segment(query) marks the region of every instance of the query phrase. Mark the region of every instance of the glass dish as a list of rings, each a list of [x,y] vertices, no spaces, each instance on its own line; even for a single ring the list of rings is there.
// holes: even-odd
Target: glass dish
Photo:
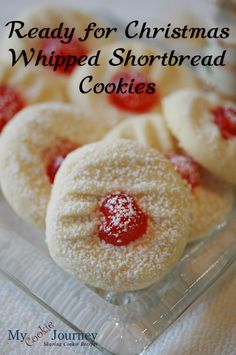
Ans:
[[[213,282],[217,280],[236,259],[236,212],[235,208],[226,224],[218,226],[211,236],[188,247],[183,257],[176,265],[162,280],[145,290],[120,294],[105,293],[100,290],[94,290],[80,283],[57,266],[49,256],[43,235],[27,225],[16,216],[1,195],[0,200],[0,271],[30,296],[36,300],[76,332],[97,333],[96,342],[90,339],[91,343],[105,354],[113,354],[132,355],[141,353],[199,297]]]

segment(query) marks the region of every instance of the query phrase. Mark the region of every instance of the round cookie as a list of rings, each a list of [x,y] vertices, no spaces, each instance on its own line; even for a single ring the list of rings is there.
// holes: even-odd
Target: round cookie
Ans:
[[[0,64],[0,132],[6,124],[13,118],[16,113],[26,106],[31,104],[44,102],[55,101],[64,102],[68,101],[66,86],[64,80],[57,76],[56,79],[54,74],[50,72],[46,72],[42,67],[27,66],[27,68],[22,65],[12,67],[3,61],[1,59]]]
[[[182,177],[190,183],[191,193],[191,209],[190,230],[188,240],[191,242],[205,237],[216,229],[221,223],[225,222],[233,206],[234,196],[233,188],[229,185],[224,183],[208,172],[193,161],[179,150],[176,143],[171,136],[161,115],[153,114],[148,114],[139,119],[135,118],[128,119],[118,125],[105,136],[105,140],[113,141],[116,139],[131,139],[160,151],[168,157]]]
[[[85,146],[71,153],[64,161],[56,177],[47,211],[46,226],[47,242],[51,256],[60,266],[75,276],[84,283],[107,290],[116,291],[124,291],[141,289],[149,286],[161,278],[175,263],[180,257],[185,247],[189,224],[189,192],[184,181],[175,172],[170,163],[157,151],[129,140],[117,140],[111,143],[103,141]]]
[[[0,179],[3,194],[9,203],[13,208],[22,218],[40,228],[44,228],[46,211],[53,180],[58,168],[66,155],[71,151],[83,145],[97,140],[103,137],[104,133],[102,128],[96,121],[91,118],[85,117],[78,108],[69,104],[53,103],[35,105],[27,108],[18,113],[2,132],[0,144]]]
[[[14,25],[16,29],[20,29],[20,34],[27,34],[33,28],[37,28],[40,30],[35,34],[33,32],[33,39],[26,35],[21,39],[14,33],[10,39],[9,34],[12,25],[8,25],[6,30],[3,34],[1,44],[1,57],[9,63],[11,62],[12,58],[9,48],[13,48],[18,56],[24,49],[29,59],[32,55],[31,48],[35,48],[34,60],[40,50],[43,50],[42,55],[49,57],[53,50],[55,55],[74,56],[79,56],[86,55],[91,51],[106,43],[110,43],[114,38],[114,31],[107,37],[96,38],[91,33],[85,41],[79,41],[78,38],[84,39],[85,34],[85,30],[91,22],[95,22],[97,26],[94,30],[98,27],[103,28],[108,27],[98,20],[82,12],[77,9],[64,6],[45,5],[31,8],[17,17],[24,25],[23,29],[19,24]],[[62,77],[66,80],[67,75],[60,75],[65,73],[69,74],[77,65],[71,66],[65,71],[64,63],[53,73]],[[41,66],[47,72],[51,72],[53,67]],[[72,39],[68,36],[73,35]],[[74,33],[71,32],[74,27]],[[55,63],[55,57],[52,62]],[[55,31],[57,28],[60,30]],[[20,65],[18,62],[16,65]]]
[[[121,138],[134,140],[140,143],[151,147],[158,150],[164,154],[167,154],[175,151],[175,144],[174,140],[170,134],[165,122],[161,114],[155,113],[149,113],[151,114],[142,115],[141,114],[139,118],[135,117],[128,118],[124,121],[119,124],[115,127],[106,135],[104,139],[110,141]]]
[[[200,83],[194,74],[187,68],[183,66],[162,66],[157,61],[150,65],[132,66],[130,61],[126,66],[124,62],[122,64],[114,65],[119,61],[114,59],[113,53],[116,49],[123,48],[125,53],[117,53],[123,57],[130,52],[137,57],[161,54],[154,48],[148,47],[144,43],[132,41],[133,42],[119,42],[109,45],[104,46],[101,50],[99,60],[100,66],[84,66],[75,70],[70,78],[69,93],[72,102],[80,105],[81,109],[91,115],[96,114],[111,128],[132,114],[144,114],[157,111],[160,107],[160,102],[162,98],[177,89],[184,87],[199,87]],[[88,92],[93,87],[96,83],[111,84],[108,88],[109,92],[114,88],[113,82],[119,88],[119,81],[123,78],[122,84],[126,83],[130,86],[124,86],[122,90],[131,90],[132,93],[106,93],[107,92],[96,93],[92,90]],[[154,91],[147,86],[153,82],[156,86]],[[113,65],[109,64],[109,60],[113,58]],[[81,85],[83,91],[88,93],[85,94],[81,92]],[[102,89],[102,85],[99,85],[98,90]]]
[[[169,128],[178,141],[181,148],[190,155],[199,163],[222,180],[232,184],[236,184],[236,107],[233,102],[225,101],[219,97],[208,93],[196,90],[182,90],[172,94],[163,100],[163,111]]]

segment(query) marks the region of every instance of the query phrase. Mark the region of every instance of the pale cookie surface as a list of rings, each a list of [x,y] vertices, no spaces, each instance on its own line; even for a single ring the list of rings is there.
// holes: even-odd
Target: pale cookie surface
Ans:
[[[46,211],[51,189],[51,185],[49,177],[46,172],[51,159],[64,154],[63,151],[69,147],[76,148],[79,146],[101,139],[104,133],[101,127],[93,120],[84,116],[78,108],[68,104],[53,103],[41,104],[32,106],[21,111],[15,117],[6,127],[2,133],[0,145],[0,176],[2,191],[9,203],[17,213],[24,219],[40,228],[44,228]]]
[[[204,169],[199,167],[200,180],[199,185],[193,188],[191,192],[191,217],[189,239],[190,242],[206,237],[209,233],[214,231],[217,226],[226,221],[229,214],[232,209],[234,198],[233,188],[229,185],[224,183],[209,173]],[[131,139],[143,144],[149,146],[158,150],[167,156],[172,153],[177,154],[178,148],[176,143],[171,136],[161,115],[155,114],[149,114],[139,118],[140,119],[134,118],[128,119],[118,125],[105,136],[104,140],[114,141],[114,139]]]
[[[156,90],[159,99],[157,101],[148,112],[154,112],[160,109],[160,102],[162,98],[175,90],[185,87],[199,87],[200,83],[194,74],[186,67],[168,66],[162,66],[157,62],[150,65],[132,66],[130,62],[126,65],[122,64],[118,65],[112,65],[107,62],[113,58],[113,62],[117,62],[113,56],[113,52],[118,48],[125,48],[125,53],[121,55],[124,56],[131,50],[133,55],[137,57],[144,56],[157,55],[161,53],[154,48],[152,48],[142,43],[133,41],[131,42],[118,42],[111,45],[104,46],[101,50],[99,58],[99,62],[100,66],[84,66],[74,71],[71,76],[69,88],[69,92],[72,102],[77,103],[82,109],[91,115],[97,114],[105,121],[110,128],[114,127],[115,125],[132,114],[115,106],[109,101],[112,94],[102,93],[97,94],[91,91],[83,95],[79,89],[79,85],[84,78],[91,75],[93,78],[91,82],[85,81],[83,87],[86,91],[92,88],[97,83],[102,83],[106,84],[112,82],[114,76],[120,73],[128,73],[133,74],[138,73],[144,76],[148,82],[152,82],[156,83]],[[130,95],[129,100],[132,100],[132,95]]]
[[[183,179],[187,181],[190,189],[191,189],[191,204],[190,208],[191,216],[189,238],[189,242],[191,242],[206,237],[211,233],[215,231],[218,227],[226,222],[232,210],[234,201],[234,190],[232,186],[220,180],[198,164],[190,157],[182,153],[168,155],[168,157],[175,169]]]
[[[26,105],[31,104],[52,101],[64,102],[68,101],[67,89],[64,78],[61,76],[56,75],[50,71],[46,71],[40,66],[35,67],[33,66],[29,66],[25,67],[21,62],[12,67],[1,59],[0,64],[0,85],[6,85],[11,87],[19,93],[25,102]]]
[[[64,161],[56,177],[47,213],[46,226],[47,243],[52,257],[59,265],[83,282],[106,290],[121,291],[140,289],[147,287],[162,277],[174,264],[180,257],[185,246],[189,225],[189,192],[184,181],[176,174],[171,165],[161,154],[154,150],[128,140],[117,140],[113,142],[101,142],[85,146],[71,153]],[[99,210],[101,202],[107,195],[117,192],[124,192],[134,196],[141,209],[148,217],[148,228],[146,233],[138,239],[125,246],[115,246],[105,242],[97,236],[98,227],[101,222],[101,214]]]
[[[192,242],[207,237],[210,233],[214,232],[219,225],[226,223],[227,219],[232,211],[234,200],[234,191],[232,186],[224,183],[208,172],[204,169],[202,172],[200,185],[195,187],[192,192],[191,205],[191,210],[190,229],[188,242]]]
[[[169,128],[178,141],[181,148],[190,155],[200,164],[217,176],[228,183],[236,184],[236,136],[229,139],[224,139],[219,128],[215,123],[212,111],[220,106],[230,106],[235,108],[235,104],[224,101],[217,96],[196,90],[182,90],[172,94],[163,100],[163,111]]]
[[[136,117],[128,118],[122,122],[113,129],[106,135],[104,139],[111,141],[115,139],[129,139],[137,141],[137,142],[151,147],[158,150],[164,154],[167,154],[175,150],[175,143],[173,139],[170,134],[165,122],[161,114],[155,113],[151,113],[153,114],[140,115],[140,117]]]

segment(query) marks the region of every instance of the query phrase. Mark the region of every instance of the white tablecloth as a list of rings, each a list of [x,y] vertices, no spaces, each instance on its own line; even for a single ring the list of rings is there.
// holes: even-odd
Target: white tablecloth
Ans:
[[[193,304],[189,310],[158,339],[146,351],[144,355],[236,355],[236,264],[234,264],[224,276],[201,297]],[[0,315],[0,353],[4,355],[13,354],[17,355],[36,354],[44,355],[55,354],[67,354],[74,353],[86,355],[97,355],[101,353],[95,349],[87,347],[79,346],[75,348],[44,348],[43,341],[50,340],[51,334],[47,335],[33,346],[29,348],[23,343],[16,341],[8,340],[9,335],[8,330],[12,330],[20,329],[21,332],[27,332],[32,335],[34,335],[39,325],[47,324],[52,321],[55,327],[60,332],[72,331],[51,314],[32,300],[8,281],[0,276],[0,300],[1,304]]]

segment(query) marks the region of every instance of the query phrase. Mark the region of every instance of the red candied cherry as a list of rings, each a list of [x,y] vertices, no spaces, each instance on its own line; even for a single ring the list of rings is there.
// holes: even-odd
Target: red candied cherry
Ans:
[[[73,151],[74,150],[78,148],[78,146],[65,139],[61,139],[59,144],[54,148],[56,149],[52,149],[52,153],[50,155],[50,150],[49,148],[48,153],[50,157],[47,162],[46,167],[46,173],[48,177],[51,184],[53,185],[56,174],[67,155]]]
[[[16,113],[25,107],[25,103],[23,99],[20,94],[16,90],[9,86],[4,84],[0,84],[0,133],[4,127],[13,117]]]
[[[70,56],[77,56],[81,57],[82,56],[87,55],[88,51],[84,44],[75,39],[72,39],[70,43],[61,43],[61,39],[57,38],[52,38],[54,39],[48,39],[43,41],[43,47],[42,45],[43,54],[49,57],[52,55],[52,52],[55,52],[54,55],[63,56],[65,57]],[[66,71],[66,69],[65,65],[58,66],[56,70],[57,73],[66,74],[70,74],[75,68],[77,64],[75,62],[74,65],[69,66]]]
[[[127,93],[118,92],[114,92],[109,95],[109,99],[110,103],[121,110],[126,111],[133,113],[142,113],[149,112],[153,107],[159,103],[159,97],[156,91],[149,93],[146,92],[147,86],[147,79],[145,75],[141,73],[135,72],[119,72],[112,77],[111,81],[115,84],[116,88],[120,87],[119,83],[127,83],[127,85],[122,89],[123,91],[127,90]],[[129,87],[132,82],[133,84],[132,94],[129,91]],[[137,91],[139,86],[140,92],[135,92],[135,87]]]
[[[102,240],[109,244],[117,246],[122,246],[127,245],[141,237],[146,233],[148,224],[148,219],[145,213],[141,209],[136,202],[133,196],[125,193],[118,192],[107,196],[103,201],[100,207],[100,212],[103,214],[102,221],[98,228],[98,237]]]
[[[183,155],[174,154],[170,154],[169,156],[168,154],[168,158],[172,164],[173,164],[176,171],[180,174],[182,178],[186,180],[191,186],[193,188],[199,185],[200,183],[201,177],[200,168],[199,166],[191,157]]]
[[[231,105],[233,106],[225,106],[217,107],[212,110],[212,113],[214,117],[214,123],[219,127],[222,137],[227,140],[236,137],[236,106]]]

